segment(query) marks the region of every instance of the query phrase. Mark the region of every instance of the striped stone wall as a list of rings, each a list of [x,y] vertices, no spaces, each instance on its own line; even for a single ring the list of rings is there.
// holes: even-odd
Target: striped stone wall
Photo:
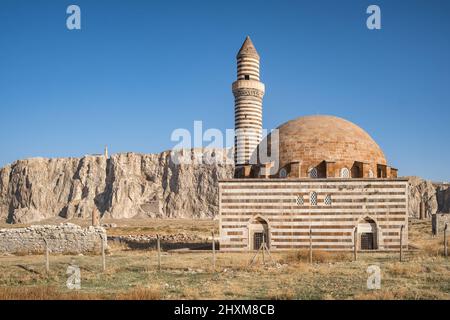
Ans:
[[[403,224],[403,247],[407,249],[408,219],[408,181],[402,179],[255,179],[234,179],[219,182],[220,249],[226,251],[234,251],[253,250],[252,228],[256,224],[267,223],[269,243],[271,250],[287,250],[309,248],[311,227],[313,249],[332,250],[353,250],[355,226],[360,239],[360,233],[371,226],[374,227],[376,248],[380,250],[398,250],[400,246],[400,229]]]

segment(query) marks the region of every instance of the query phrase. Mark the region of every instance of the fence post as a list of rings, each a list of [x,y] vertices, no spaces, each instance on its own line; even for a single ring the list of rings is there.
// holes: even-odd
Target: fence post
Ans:
[[[160,237],[161,236],[157,235],[157,244],[158,260],[158,271],[162,270],[161,269],[161,254],[160,250],[161,251],[160,241]]]
[[[447,235],[448,224],[446,221],[444,229],[444,253],[445,257],[448,257],[448,252]]]
[[[264,245],[266,240],[265,239],[265,231],[263,234],[262,245],[261,243],[262,253],[263,265],[265,265],[265,254]]]
[[[106,270],[106,264],[105,247],[105,239],[103,235],[103,234],[100,235],[101,239],[101,243],[102,259],[102,271],[105,272]]]
[[[422,220],[424,219],[425,213],[425,203],[423,198],[420,203],[419,212],[419,219]]]
[[[215,272],[216,268],[216,258],[215,254],[216,256],[215,247],[215,238],[214,231],[212,231],[212,246],[213,262],[213,269]]]
[[[49,249],[48,242],[46,238],[44,238],[45,248],[45,263],[46,273],[48,274],[50,272],[49,257]]]
[[[432,225],[432,237],[436,237],[438,235],[439,231],[439,223],[438,214],[436,213],[431,215]]]
[[[401,225],[400,234],[400,249],[399,256],[399,260],[401,263],[403,259],[402,259],[403,257],[402,256],[403,252],[402,248],[403,250],[403,233],[404,225]]]
[[[309,261],[311,265],[313,262],[313,257],[312,236],[312,230],[310,226],[309,231]]]
[[[357,241],[358,243],[357,239],[358,241],[357,232],[357,227],[355,227],[354,236],[354,261],[357,261],[357,248],[358,244]]]

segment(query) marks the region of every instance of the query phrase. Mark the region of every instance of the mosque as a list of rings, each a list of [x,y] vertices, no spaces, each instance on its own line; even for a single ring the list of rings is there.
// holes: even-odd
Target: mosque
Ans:
[[[307,248],[326,250],[378,250],[398,250],[401,244],[406,250],[408,245],[408,181],[397,177],[397,169],[389,165],[380,147],[363,129],[352,123],[339,117],[322,115],[304,116],[288,121],[277,128],[277,137],[272,133],[262,139],[262,108],[265,86],[260,80],[260,57],[251,40],[248,36],[237,54],[237,79],[232,86],[235,102],[235,175],[233,179],[219,181],[220,249],[226,251],[258,250],[263,242],[272,250],[287,250]],[[270,162],[261,158],[261,151],[271,155]]]

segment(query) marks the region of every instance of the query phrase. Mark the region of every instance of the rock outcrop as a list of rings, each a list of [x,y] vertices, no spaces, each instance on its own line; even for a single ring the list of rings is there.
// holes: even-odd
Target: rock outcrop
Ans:
[[[117,218],[146,217],[171,217],[194,218],[214,217],[218,210],[218,180],[233,177],[233,165],[213,161],[206,164],[174,164],[170,151],[159,154],[139,154],[131,153],[114,155],[108,159],[103,156],[86,156],[82,158],[52,159],[38,158],[18,161],[0,170],[0,219],[13,223],[31,223],[57,216],[68,218],[88,218],[97,209],[103,217]]]
[[[424,180],[418,177],[409,177],[409,213],[410,217],[415,218],[419,218],[420,214],[420,205],[423,200],[425,204],[425,217],[429,217],[438,211],[438,205],[436,197],[436,189],[431,181]]]

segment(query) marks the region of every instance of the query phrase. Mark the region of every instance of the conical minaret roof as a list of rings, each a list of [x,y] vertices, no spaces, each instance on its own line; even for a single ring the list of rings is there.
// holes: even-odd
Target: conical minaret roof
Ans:
[[[237,55],[237,58],[244,55],[248,55],[257,57],[259,60],[259,55],[249,36],[247,36],[242,46]]]

